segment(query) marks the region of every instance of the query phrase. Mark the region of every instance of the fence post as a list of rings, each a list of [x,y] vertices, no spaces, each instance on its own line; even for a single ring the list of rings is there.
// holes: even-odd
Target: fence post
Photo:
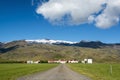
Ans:
[[[110,72],[111,76],[113,71],[112,70],[112,65],[110,65]]]

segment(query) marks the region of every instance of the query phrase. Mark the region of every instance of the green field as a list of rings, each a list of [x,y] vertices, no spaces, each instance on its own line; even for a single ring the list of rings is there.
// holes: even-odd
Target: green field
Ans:
[[[77,72],[88,76],[92,78],[90,79],[97,80],[120,80],[120,64],[69,64],[67,65],[75,71],[77,71]],[[111,67],[112,65],[112,69]]]
[[[54,67],[58,65],[59,64],[0,64],[0,80],[14,80],[19,77],[25,75],[31,74],[37,72],[41,72],[49,69]]]

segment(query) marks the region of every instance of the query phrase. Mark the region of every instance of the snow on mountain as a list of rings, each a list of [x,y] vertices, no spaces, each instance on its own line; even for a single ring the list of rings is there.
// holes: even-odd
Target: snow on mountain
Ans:
[[[50,44],[56,44],[63,43],[74,44],[78,42],[67,41],[61,40],[55,40],[45,39],[41,39],[39,40],[25,40],[28,42],[33,43],[33,42],[37,43]]]

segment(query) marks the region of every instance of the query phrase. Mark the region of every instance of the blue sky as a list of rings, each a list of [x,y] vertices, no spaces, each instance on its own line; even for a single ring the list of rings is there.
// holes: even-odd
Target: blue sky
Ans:
[[[0,0],[0,42],[4,42],[16,40],[27,39],[41,39],[45,38],[59,40],[77,41],[84,40],[91,40],[95,41],[97,40],[108,43],[120,43],[120,36],[119,38],[120,32],[120,26],[119,22],[111,27],[104,28],[96,27],[96,24],[95,26],[94,22],[90,24],[88,23],[82,24],[80,23],[79,22],[77,26],[76,23],[71,25],[68,24],[62,25],[59,23],[56,24],[58,25],[53,24],[54,20],[52,23],[50,16],[47,16],[47,18],[44,17],[47,15],[43,15],[45,14],[38,11],[37,13],[36,10],[42,7],[40,5],[37,9],[37,6],[32,4],[31,1],[32,0]],[[36,4],[35,1],[34,4]],[[60,20],[56,21],[59,22],[59,21]]]

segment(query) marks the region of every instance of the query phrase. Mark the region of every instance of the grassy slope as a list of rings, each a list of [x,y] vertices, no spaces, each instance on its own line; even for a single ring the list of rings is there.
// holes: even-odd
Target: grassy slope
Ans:
[[[94,80],[120,80],[120,64],[72,64],[67,65],[74,70],[82,74],[86,75],[90,77]],[[112,65],[113,70],[112,68],[112,75],[110,69],[110,65]]]
[[[0,80],[14,80],[18,77],[25,75],[31,74],[37,72],[41,72],[47,70],[56,66],[58,65],[56,64],[0,64]]]
[[[5,53],[0,55],[1,58],[9,60],[15,60],[19,61],[19,60],[23,61],[30,60],[44,60],[59,59],[74,59],[83,60],[85,58],[93,58],[94,62],[96,61],[97,62],[119,62],[120,60],[120,50],[118,50],[110,48],[102,48],[98,49],[86,48],[77,47],[63,46],[52,45],[42,44],[34,44],[32,45],[28,45],[20,47],[11,51],[9,51]]]

